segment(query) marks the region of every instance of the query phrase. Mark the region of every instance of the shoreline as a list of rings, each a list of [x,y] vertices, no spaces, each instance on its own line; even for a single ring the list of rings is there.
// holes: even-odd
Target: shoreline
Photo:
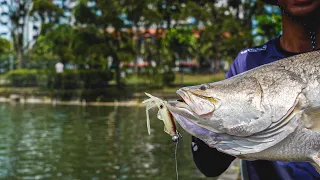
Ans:
[[[0,103],[5,103],[24,104],[50,104],[54,106],[57,105],[68,105],[87,106],[115,106],[134,107],[132,106],[140,107],[144,107],[144,106],[140,101],[136,100],[119,101],[109,102],[89,102],[77,100],[63,101],[54,99],[44,98],[34,98],[36,97],[30,98],[20,98],[19,100],[16,98],[11,98],[1,97],[0,95]]]
[[[110,106],[137,107],[145,107],[145,105],[141,103],[144,100],[148,98],[148,97],[139,93],[135,96],[126,100],[103,101],[100,102],[96,101],[86,101],[85,99],[81,100],[79,99],[69,100],[63,101],[65,100],[59,100],[55,98],[52,98],[48,96],[34,96],[36,95],[26,96],[18,94],[13,94],[9,95],[9,97],[0,95],[0,103],[4,103],[25,104],[50,104],[54,106],[57,105],[67,105],[88,106]],[[172,99],[176,97],[176,96],[170,93],[165,93],[157,94],[159,93],[154,93],[155,96],[165,99]]]

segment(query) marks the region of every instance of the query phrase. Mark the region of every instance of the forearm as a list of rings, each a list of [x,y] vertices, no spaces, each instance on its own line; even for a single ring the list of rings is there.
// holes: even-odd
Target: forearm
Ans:
[[[235,158],[235,157],[226,154],[218,151],[218,150],[214,148],[210,148],[209,146],[199,139],[195,137],[192,137],[192,148],[193,158],[195,163],[197,167],[205,176],[210,177],[215,177],[220,175],[228,168],[231,163]]]

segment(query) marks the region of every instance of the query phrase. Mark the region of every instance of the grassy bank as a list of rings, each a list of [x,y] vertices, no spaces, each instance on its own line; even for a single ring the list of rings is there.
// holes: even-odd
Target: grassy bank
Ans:
[[[171,86],[157,87],[153,87],[149,85],[147,81],[143,78],[139,78],[138,76],[133,76],[127,79],[126,83],[127,85],[132,87],[136,87],[136,92],[141,92],[146,89],[150,91],[150,92],[159,93],[175,93],[176,90],[181,87],[185,86],[200,85],[198,84],[213,82],[221,80],[225,78],[225,74],[224,73],[212,74],[186,74],[180,75],[182,74],[178,73],[175,76],[175,80]],[[143,88],[140,86],[145,86],[148,88]]]

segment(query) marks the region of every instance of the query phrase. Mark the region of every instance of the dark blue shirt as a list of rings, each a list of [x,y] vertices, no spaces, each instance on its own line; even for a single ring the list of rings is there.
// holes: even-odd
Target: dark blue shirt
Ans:
[[[291,53],[286,51],[281,48],[279,38],[277,38],[272,40],[261,46],[251,48],[242,50],[235,59],[225,77],[228,78],[238,74],[254,68],[258,66],[276,61],[283,58],[295,55],[295,53]],[[320,175],[310,163],[304,162],[295,162],[285,163],[281,162],[261,161],[243,161],[245,164],[248,176],[250,180],[258,180],[262,179],[260,173],[259,174],[260,169],[270,168],[274,170],[279,179],[286,179],[291,178],[295,180],[311,180],[320,179]]]

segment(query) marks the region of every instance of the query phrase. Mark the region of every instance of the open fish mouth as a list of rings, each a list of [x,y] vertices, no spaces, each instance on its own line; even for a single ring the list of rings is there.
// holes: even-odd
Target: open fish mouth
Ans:
[[[169,109],[174,108],[179,108],[188,109],[190,112],[191,110],[187,103],[182,99],[178,99],[176,100],[172,100],[168,101],[168,106],[172,108]]]
[[[175,111],[173,112],[178,111],[178,112],[181,111],[186,111],[190,113],[194,113],[192,109],[190,107],[186,101],[184,96],[178,93],[177,92],[178,98],[177,100],[169,100],[167,105],[170,112],[171,111]]]
[[[183,103],[186,104],[184,97],[185,96],[181,93],[183,92],[178,92],[182,90],[180,90],[177,91],[178,99],[174,100],[169,100],[168,102],[171,106],[182,105]]]
[[[186,109],[190,112],[194,113],[200,116],[205,116],[209,115],[214,111],[216,107],[215,106],[216,101],[211,97],[209,97],[205,96],[200,93],[195,92],[185,88],[183,88],[176,91],[179,98],[174,105],[174,103],[172,104],[171,102],[171,105],[185,109]]]
[[[187,92],[184,91],[180,89],[180,90],[177,91],[177,94],[179,98],[176,100],[176,104],[174,105],[177,107],[185,108],[189,110],[191,110],[190,107],[190,105],[193,103],[188,99],[190,99],[189,94],[188,96]]]

